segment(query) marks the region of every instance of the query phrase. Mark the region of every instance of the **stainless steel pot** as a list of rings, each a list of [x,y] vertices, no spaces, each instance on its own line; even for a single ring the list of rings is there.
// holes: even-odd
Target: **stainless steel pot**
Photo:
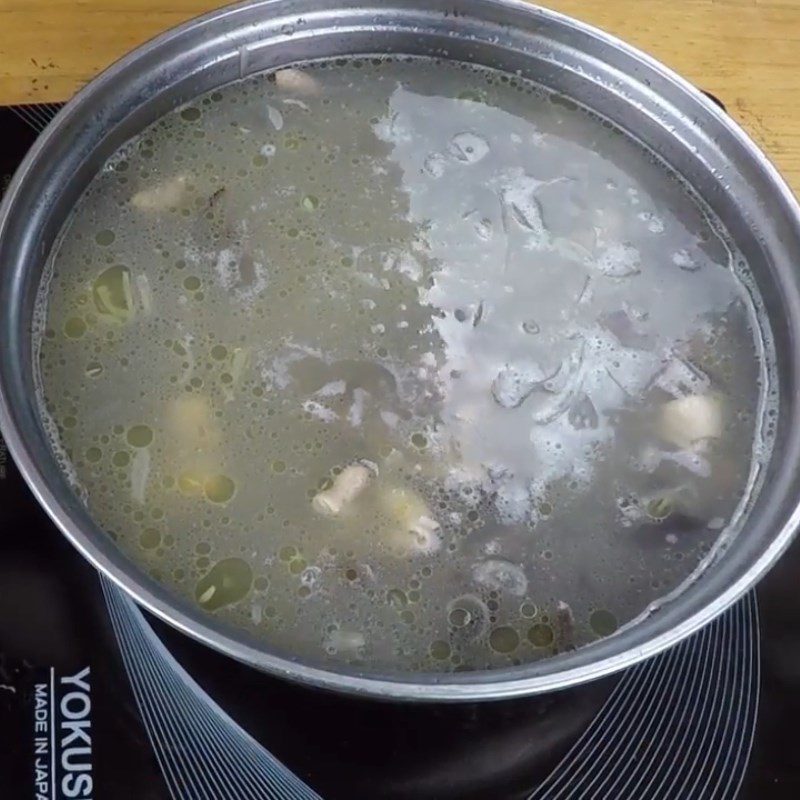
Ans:
[[[81,91],[46,129],[21,166],[0,209],[0,342],[0,423],[9,448],[36,497],[62,531],[87,558],[148,609],[186,633],[235,658],[276,675],[340,691],[411,700],[494,699],[554,690],[593,679],[629,666],[677,643],[724,610],[763,575],[788,544],[800,519],[800,348],[797,340],[800,329],[800,208],[785,183],[745,133],[697,90],[663,66],[612,37],[563,16],[511,0],[385,0],[364,4],[348,0],[259,0],[221,10],[162,35],[118,62]],[[114,546],[70,489],[53,456],[34,402],[36,381],[31,336],[33,302],[48,253],[69,211],[98,168],[123,142],[171,108],[204,91],[257,71],[311,58],[388,52],[433,55],[482,63],[527,76],[590,107],[634,134],[682,174],[719,215],[748,259],[767,308],[779,358],[778,378],[781,400],[774,454],[743,530],[720,547],[688,588],[640,623],[575,652],[513,669],[450,675],[381,675],[323,669],[281,656],[243,632],[222,625],[153,581]]]

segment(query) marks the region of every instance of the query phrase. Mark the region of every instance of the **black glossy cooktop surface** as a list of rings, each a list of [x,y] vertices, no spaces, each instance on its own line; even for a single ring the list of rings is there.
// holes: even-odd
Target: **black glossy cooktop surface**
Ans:
[[[41,511],[3,448],[0,452],[0,656],[0,770],[3,798],[96,798],[112,800],[295,798],[418,800],[590,800],[786,800],[800,798],[800,591],[800,541],[795,545],[757,590],[707,629],[673,651],[617,677],[574,690],[531,699],[490,704],[408,706],[351,699],[299,688],[267,677],[208,650],[150,618],[82,560]],[[0,185],[2,189],[52,110],[44,108],[0,109]]]

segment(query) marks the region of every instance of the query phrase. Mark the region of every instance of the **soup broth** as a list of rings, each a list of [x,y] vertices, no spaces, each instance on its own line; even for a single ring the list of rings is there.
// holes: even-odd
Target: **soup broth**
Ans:
[[[631,137],[562,97],[491,69],[431,59],[373,59],[314,63],[247,79],[214,91],[162,118],[115,154],[91,183],[62,233],[40,294],[39,360],[43,409],[58,457],[95,518],[135,562],[208,612],[254,633],[276,649],[316,663],[401,671],[475,670],[524,663],[589,643],[633,621],[691,577],[720,537],[734,532],[766,457],[775,399],[769,376],[771,350],[745,264],[727,235],[681,181]]]

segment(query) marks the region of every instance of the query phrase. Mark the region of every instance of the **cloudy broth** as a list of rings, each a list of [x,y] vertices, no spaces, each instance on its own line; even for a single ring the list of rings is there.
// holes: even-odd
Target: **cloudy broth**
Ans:
[[[746,266],[731,242],[689,190],[647,151],[609,124],[531,84],[489,69],[423,59],[364,59],[307,65],[227,85],[163,117],[111,158],[80,200],[55,250],[41,295],[40,368],[42,396],[54,446],[93,515],[134,561],[212,614],[249,630],[279,650],[319,663],[352,663],[384,671],[483,669],[532,661],[609,635],[684,582],[742,511],[768,452],[767,423],[776,401],[768,376],[771,351]]]

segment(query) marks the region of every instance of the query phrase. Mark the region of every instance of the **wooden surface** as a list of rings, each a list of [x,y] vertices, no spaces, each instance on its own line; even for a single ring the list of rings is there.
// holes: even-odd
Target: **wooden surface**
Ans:
[[[723,101],[730,112],[764,148],[800,195],[800,0],[552,0],[543,4],[590,22],[641,47]],[[0,0],[0,104],[63,100],[104,67],[130,49],[164,29],[221,4],[212,0]]]

